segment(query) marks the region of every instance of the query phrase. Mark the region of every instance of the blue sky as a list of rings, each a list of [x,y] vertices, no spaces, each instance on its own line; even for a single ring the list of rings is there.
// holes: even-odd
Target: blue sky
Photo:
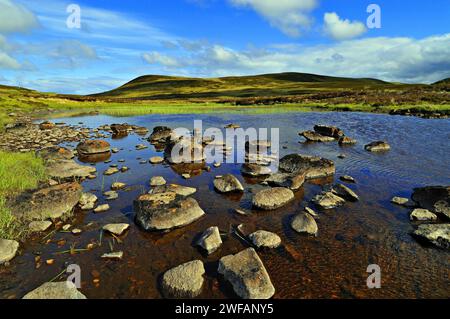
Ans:
[[[425,1],[421,0],[160,0],[82,0],[63,1],[57,0],[0,0],[0,83],[27,87],[44,91],[84,94],[108,90],[143,74],[160,74],[209,77],[280,72],[305,72],[338,76],[373,77],[390,81],[430,83],[450,76],[450,0]],[[365,10],[374,2],[381,10],[381,28],[369,29],[366,23],[369,14]],[[68,28],[66,22],[70,14],[66,11],[69,4],[77,4],[81,10],[81,28]]]

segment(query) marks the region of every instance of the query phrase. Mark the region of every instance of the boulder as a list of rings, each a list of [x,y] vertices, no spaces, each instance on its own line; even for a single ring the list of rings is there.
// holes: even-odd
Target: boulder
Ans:
[[[251,163],[245,163],[247,164],[243,164],[241,170],[242,174],[247,175],[253,177],[266,176],[271,174],[273,172],[270,168],[263,166]]]
[[[226,280],[231,283],[236,294],[240,297],[246,299],[269,299],[274,295],[275,289],[265,268],[261,260],[256,252],[253,248],[248,248],[235,255],[229,255],[221,258],[219,262],[218,272],[223,275]]]
[[[290,174],[291,173],[273,173],[275,174],[271,174],[268,178],[264,180],[267,183],[272,186],[279,187],[285,187],[295,191],[296,190],[300,189],[303,185],[305,181],[306,174],[304,173],[297,173],[299,174],[294,173]]]
[[[202,261],[198,260],[193,260],[166,271],[162,277],[162,287],[163,295],[168,298],[195,298],[201,293],[204,281],[205,270]]]
[[[249,238],[252,242],[257,248],[276,248],[280,246],[281,244],[281,239],[277,234],[263,230],[259,230],[249,235]]]
[[[155,143],[164,143],[166,142],[173,137],[174,132],[171,128],[163,126],[159,126],[154,128],[152,133],[148,139],[150,142]]]
[[[450,219],[450,186],[431,186],[429,187],[418,188],[414,189],[412,196],[412,200],[417,203],[421,207],[427,209],[448,219]]]
[[[397,197],[393,197],[391,200],[392,203],[403,206],[408,204],[409,203],[409,199],[407,198]]]
[[[103,230],[104,230],[117,236],[121,236],[125,231],[129,229],[130,225],[126,223],[121,223],[117,224],[108,224],[104,226],[103,225]]]
[[[313,198],[313,202],[317,205],[323,209],[331,209],[342,205],[345,204],[345,200],[342,198],[336,195],[331,192],[324,192],[322,193],[317,195]]]
[[[345,135],[343,131],[340,129],[334,126],[320,125],[315,125],[314,127],[314,131],[322,135],[335,138],[335,139],[339,139],[339,138],[344,136]]]
[[[433,221],[437,219],[437,216],[433,213],[426,209],[418,208],[412,211],[410,215],[410,219],[413,221],[417,220],[418,221]]]
[[[80,208],[83,210],[90,210],[94,209],[96,203],[98,199],[97,196],[91,193],[83,193],[79,201]]]
[[[154,187],[157,186],[162,186],[166,184],[167,183],[165,179],[161,176],[154,176],[156,177],[152,177],[150,181],[150,186]]]
[[[241,192],[244,191],[244,188],[240,182],[236,177],[231,174],[228,174],[224,175],[220,178],[216,178],[213,183],[216,190],[221,193],[237,192]]]
[[[358,195],[352,190],[346,186],[341,184],[336,184],[338,185],[333,186],[332,192],[336,195],[349,201],[358,201],[359,199]]]
[[[170,164],[193,163],[201,163],[205,161],[206,157],[202,143],[197,141],[195,138],[187,137],[181,137],[181,138],[169,141],[164,151],[164,156]]]
[[[422,224],[415,230],[413,234],[420,239],[424,240],[438,247],[445,249],[450,249],[450,224]]]
[[[124,189],[127,186],[126,183],[118,182],[114,182],[111,186],[111,190],[115,191]]]
[[[28,227],[30,231],[34,233],[39,232],[43,232],[47,230],[52,224],[52,222],[50,221],[34,221],[30,223]]]
[[[61,160],[59,161],[55,161],[47,162],[46,169],[47,174],[52,178],[64,180],[65,179],[86,178],[96,172],[96,168],[91,166],[87,166],[81,165],[72,160]]]
[[[208,254],[208,255],[213,253],[218,249],[219,249],[222,244],[221,236],[220,235],[219,228],[216,226],[209,228],[203,232],[203,233],[198,240],[197,239],[196,245],[202,247]]]
[[[107,153],[111,151],[111,148],[109,143],[103,140],[87,140],[78,144],[77,149],[79,155],[90,155],[94,154]]]
[[[318,231],[318,226],[314,218],[308,213],[304,212],[297,215],[292,219],[291,224],[292,229],[299,233],[305,233],[307,234],[316,236]]]
[[[61,184],[38,190],[21,194],[12,205],[11,210],[16,217],[26,221],[53,219],[62,218],[71,213],[73,209],[78,203],[82,195],[82,186],[78,183],[74,182],[70,183]]]
[[[94,209],[94,213],[100,213],[108,211],[110,208],[111,207],[107,204],[102,204],[104,205],[100,205]]]
[[[298,134],[302,136],[308,141],[313,142],[328,142],[333,141],[336,139],[334,137],[326,136],[325,136],[313,131],[305,131]]]
[[[294,199],[294,194],[291,189],[280,187],[274,187],[276,188],[271,188],[260,191],[253,196],[252,203],[255,207],[264,210],[273,210],[284,206],[290,202]]]
[[[192,223],[205,215],[205,212],[201,209],[196,200],[192,198],[188,198],[178,195],[174,192],[165,192],[167,193],[147,194],[139,196],[134,202],[134,207],[136,214],[136,223],[145,230],[150,231],[167,231],[176,228],[182,227]]]
[[[164,158],[159,156],[154,156],[156,157],[151,157],[149,160],[150,163],[153,164],[159,164],[164,162]]]
[[[106,200],[110,200],[110,201],[118,199],[119,196],[117,192],[115,191],[106,191],[108,192],[104,192],[103,195],[104,195]]]
[[[335,171],[335,166],[333,161],[319,157],[302,155],[300,154],[292,154],[284,157],[280,160],[279,165],[279,172],[282,173],[294,174],[298,175],[305,174],[305,179],[311,179],[325,177],[329,176],[334,175]]]
[[[342,136],[344,137],[340,137],[338,141],[339,145],[353,145],[357,143],[357,141],[356,140],[346,136]]]
[[[78,291],[76,287],[72,282],[68,281],[62,282],[49,282],[44,284],[32,291],[26,294],[22,299],[87,299],[85,295]]]
[[[105,170],[103,174],[106,176],[109,176],[115,174],[119,172],[119,169],[116,167],[112,167],[108,168],[107,170]]]
[[[10,261],[11,260],[16,256],[18,248],[19,248],[19,244],[17,241],[11,240],[1,239],[0,237],[0,265]]]
[[[131,129],[131,126],[127,124],[111,124],[110,127],[111,130],[114,135],[126,136]]]
[[[47,121],[46,121],[39,124],[39,128],[42,130],[50,130],[54,128],[55,128],[56,125],[54,123]]]
[[[390,150],[390,146],[387,142],[383,141],[376,141],[369,144],[365,145],[365,150],[372,152],[377,152],[388,151]]]
[[[70,160],[74,158],[75,156],[73,151],[64,147],[56,146],[51,146],[53,147],[48,147],[41,150],[37,152],[37,155],[44,159],[47,162],[51,161]]]

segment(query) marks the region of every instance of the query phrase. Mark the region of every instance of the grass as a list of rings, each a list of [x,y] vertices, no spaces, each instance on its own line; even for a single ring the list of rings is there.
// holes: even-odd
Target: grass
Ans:
[[[37,187],[39,182],[45,180],[46,176],[44,164],[43,160],[37,157],[32,153],[12,153],[0,151],[0,238],[9,239],[15,239],[20,238],[24,231],[22,226],[20,225],[20,221],[16,220],[7,206],[7,198],[23,191]]]

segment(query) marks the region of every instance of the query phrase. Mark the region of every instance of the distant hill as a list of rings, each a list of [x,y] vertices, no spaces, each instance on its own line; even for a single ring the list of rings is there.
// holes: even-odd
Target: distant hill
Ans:
[[[434,83],[432,84],[435,85],[439,85],[446,84],[446,85],[450,84],[450,77],[448,78],[446,78],[441,80]]]
[[[298,95],[330,90],[349,89],[384,88],[394,86],[394,84],[371,78],[353,78],[335,77],[302,73],[279,73],[248,76],[238,76],[215,78],[198,78],[152,75],[141,76],[116,89],[102,93],[91,95],[93,97],[100,97],[112,99],[185,99],[189,98],[248,97],[275,96]]]

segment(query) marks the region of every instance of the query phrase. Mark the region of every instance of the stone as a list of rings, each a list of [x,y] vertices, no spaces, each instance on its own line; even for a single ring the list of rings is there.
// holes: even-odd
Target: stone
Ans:
[[[120,236],[127,230],[129,229],[130,225],[125,223],[121,223],[117,224],[108,224],[104,226],[103,227],[102,229],[106,231],[115,235]]]
[[[237,129],[242,127],[240,125],[231,123],[231,124],[226,125],[224,128],[227,129]]]
[[[47,121],[46,121],[39,124],[39,128],[42,130],[50,130],[54,128],[55,126],[55,124],[51,122]]]
[[[154,156],[156,157],[151,157],[149,161],[152,164],[159,164],[164,162],[164,158],[159,156]]]
[[[294,193],[290,189],[286,188],[278,187],[274,187],[276,188],[265,189],[259,192],[253,196],[252,203],[255,207],[264,210],[273,210],[284,206],[290,202],[294,199]]]
[[[342,175],[344,176],[340,176],[340,180],[345,182],[356,183],[356,181],[352,176],[348,175]]]
[[[165,272],[162,278],[162,287],[163,295],[168,298],[195,298],[201,293],[204,282],[204,277],[205,271],[203,263],[199,260],[195,260],[180,265]]]
[[[77,205],[82,195],[82,186],[78,183],[75,182],[71,183],[66,183],[37,190],[23,193],[13,201],[15,202],[11,206],[11,210],[15,217],[27,221],[53,219],[62,218],[70,214],[75,206]]]
[[[232,285],[235,293],[240,297],[246,299],[269,299],[274,295],[275,289],[270,279],[269,275],[257,253],[253,248],[248,248],[235,255],[229,255],[221,258],[219,262],[218,271]]]
[[[197,240],[196,245],[202,247],[208,254],[209,255],[213,253],[219,249],[222,244],[221,236],[220,235],[219,228],[216,226],[209,228],[203,232],[199,239]]]
[[[74,235],[78,235],[82,233],[82,230],[77,228],[74,229],[70,232]]]
[[[74,283],[67,281],[61,282],[49,282],[44,284],[32,291],[26,294],[23,299],[59,299],[59,300],[64,299],[87,299],[85,295],[78,291]]]
[[[328,142],[333,141],[336,139],[333,137],[325,136],[313,131],[305,131],[298,134],[302,136],[308,141],[313,142]]]
[[[357,141],[356,140],[346,136],[342,136],[344,137],[340,137],[338,141],[338,144],[342,146],[343,145],[353,145],[357,143]]]
[[[219,178],[214,179],[213,183],[216,190],[221,193],[237,192],[241,192],[244,191],[244,188],[240,182],[234,175],[230,174],[226,174]]]
[[[410,215],[410,219],[414,221],[414,220],[421,221],[433,221],[437,219],[437,216],[433,213],[426,209],[418,208],[412,211]]]
[[[167,182],[166,181],[162,176],[154,176],[156,177],[152,177],[150,181],[150,186],[154,187],[157,186],[161,186],[166,185]]]
[[[438,247],[445,249],[450,249],[450,224],[423,224],[419,225],[417,229],[415,230],[413,234],[420,239],[424,240]]]
[[[104,192],[103,195],[104,195],[106,200],[114,200],[118,199],[119,196],[117,192],[115,191],[106,191],[108,192]]]
[[[106,253],[101,256],[101,258],[106,259],[119,259],[119,260],[123,258],[123,252],[121,251],[116,252]]]
[[[247,163],[242,165],[241,172],[245,175],[256,177],[270,175],[273,171],[268,167],[263,166],[251,163]]]
[[[419,188],[414,189],[413,193],[411,197],[413,201],[417,203],[421,207],[427,209],[436,214],[438,214],[445,218],[450,219],[450,186],[431,186],[427,187]]]
[[[195,199],[191,198],[186,198],[173,192],[166,192],[168,193],[145,194],[138,197],[134,202],[134,207],[136,214],[136,223],[146,231],[165,231],[185,226],[192,223],[205,215],[205,213],[200,207]]]
[[[290,174],[291,173],[273,173],[275,174],[271,174],[268,178],[264,180],[268,185],[272,186],[281,187],[285,187],[295,191],[296,190],[300,189],[303,185],[305,181],[306,174],[304,173],[297,173],[299,174],[294,173]]]
[[[383,141],[376,141],[369,144],[365,145],[365,150],[367,151],[374,152],[378,152],[389,151],[391,147],[390,146],[387,142]]]
[[[315,218],[318,217],[318,214],[312,209],[308,207],[306,207],[305,206],[304,211],[309,214]]]
[[[119,169],[115,167],[112,167],[108,168],[106,171],[105,169],[104,175],[109,176],[115,174],[119,172]]]
[[[187,137],[181,137],[181,138],[168,142],[164,151],[165,157],[169,163],[174,164],[202,163],[206,160],[205,150],[202,144],[198,142],[195,138]]]
[[[148,148],[149,147],[143,144],[139,144],[135,146],[136,150],[143,150]]]
[[[28,227],[31,232],[43,232],[47,230],[52,224],[52,222],[50,221],[34,221],[30,223]]]
[[[344,204],[345,204],[345,200],[342,198],[336,195],[331,192],[324,192],[324,193],[316,195],[313,200],[313,202],[321,208],[324,209],[330,209],[338,207]]]
[[[19,243],[16,241],[12,240],[2,239],[0,237],[0,265],[10,261],[16,256],[19,247]]]
[[[62,160],[60,161],[54,161],[47,163],[46,167],[46,171],[49,177],[62,180],[67,179],[82,178],[86,178],[96,172],[96,168],[94,167],[81,165],[72,160]]]
[[[84,210],[90,210],[94,209],[96,203],[98,199],[96,195],[91,193],[83,193],[80,199],[79,204],[81,209]]]
[[[185,179],[190,179],[191,177],[191,175],[187,173],[183,173],[181,176]]]
[[[172,129],[168,127],[163,126],[159,126],[154,128],[152,133],[148,139],[148,140],[153,143],[157,142],[160,143],[164,143],[166,142],[173,137],[174,133]]]
[[[107,204],[102,204],[104,205],[100,205],[94,209],[94,212],[97,213],[105,212],[109,210],[110,208],[111,207]]]
[[[36,153],[47,162],[52,161],[70,160],[74,158],[75,156],[73,151],[67,148],[58,146],[54,146],[50,147],[46,147]]]
[[[116,182],[112,184],[111,189],[111,190],[115,191],[123,189],[127,186],[126,185],[125,183],[118,182]]]
[[[359,199],[358,195],[352,190],[346,186],[341,184],[336,184],[338,185],[333,186],[332,192],[336,195],[349,201],[358,201]]]
[[[326,159],[318,157],[298,154],[290,154],[280,159],[279,166],[279,173],[283,173],[299,175],[305,174],[305,179],[309,179],[320,178],[335,175],[335,166],[333,161]]]
[[[157,186],[150,190],[149,194],[155,194],[160,193],[173,192],[181,196],[187,197],[196,193],[197,189],[192,187],[188,187],[175,184],[168,184],[161,186]]]
[[[316,236],[318,232],[318,226],[315,220],[311,214],[304,212],[306,213],[302,213],[298,214],[292,219],[291,224],[292,229],[299,233],[305,233],[307,234]]]
[[[281,239],[277,234],[263,230],[259,230],[249,235],[249,238],[252,242],[257,248],[276,248],[280,246],[281,244]]]
[[[111,124],[110,127],[111,130],[114,135],[126,136],[127,135],[129,130],[131,130],[131,126],[127,124]]]
[[[314,127],[314,131],[322,135],[332,137],[337,139],[344,136],[345,135],[344,132],[340,129],[334,126],[320,125],[315,125]]]
[[[73,226],[71,224],[67,224],[63,226],[62,229],[63,231],[67,231]]]
[[[79,143],[77,147],[77,151],[79,155],[90,155],[95,154],[106,153],[110,152],[111,148],[109,143],[103,140],[87,140]]]
[[[409,203],[409,199],[407,198],[397,197],[393,197],[391,200],[392,203],[403,206],[408,204]]]

